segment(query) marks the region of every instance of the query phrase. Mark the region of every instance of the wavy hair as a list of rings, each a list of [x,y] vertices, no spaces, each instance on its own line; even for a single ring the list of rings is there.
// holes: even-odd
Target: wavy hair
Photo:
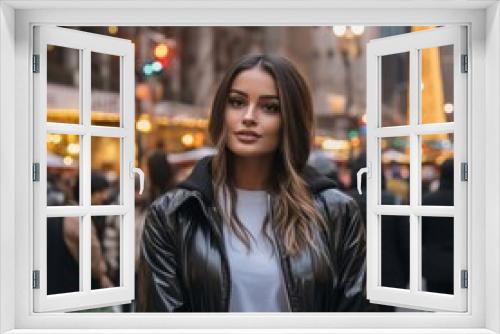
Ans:
[[[273,210],[273,220],[266,218],[263,229],[268,240],[272,241],[268,233],[268,227],[272,228],[283,243],[286,253],[293,256],[309,245],[317,254],[319,251],[313,239],[313,225],[326,228],[326,223],[314,206],[312,196],[302,175],[308,159],[314,134],[313,130],[314,124],[312,98],[306,81],[291,61],[281,56],[259,54],[243,56],[228,69],[214,95],[208,127],[210,138],[218,153],[212,158],[212,177],[215,195],[222,192],[224,203],[229,203],[228,209],[222,210],[218,200],[216,204],[224,217],[224,221],[249,250],[251,235],[238,218],[235,211],[236,195],[235,184],[231,178],[234,154],[227,147],[228,135],[224,122],[224,116],[231,87],[236,76],[243,71],[257,67],[272,76],[277,87],[281,110],[281,130],[280,141],[273,160],[273,173],[269,180],[266,190],[271,194],[271,206]]]

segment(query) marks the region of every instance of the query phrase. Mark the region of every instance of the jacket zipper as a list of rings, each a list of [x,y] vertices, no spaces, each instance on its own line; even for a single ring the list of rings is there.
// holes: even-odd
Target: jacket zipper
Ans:
[[[293,313],[293,309],[291,305],[290,298],[290,294],[289,285],[290,283],[286,274],[286,270],[283,256],[282,255],[281,244],[277,236],[273,222],[273,207],[271,204],[270,195],[268,195],[268,200],[270,216],[271,224],[272,228],[270,229],[272,230],[276,246],[277,253],[280,264],[285,285],[286,297],[287,304],[288,306],[288,310]]]
[[[202,199],[196,195],[192,195],[198,200],[203,211],[207,219],[213,218],[215,224],[219,229],[219,236],[218,234],[219,239],[222,258],[222,262],[223,278],[225,285],[226,283],[227,289],[226,299],[224,302],[224,307],[227,312],[229,312],[229,304],[231,289],[231,278],[229,269],[228,264],[228,260],[224,244],[223,229],[222,225],[220,221],[218,213],[215,206],[211,206],[211,214],[208,214],[206,207]]]

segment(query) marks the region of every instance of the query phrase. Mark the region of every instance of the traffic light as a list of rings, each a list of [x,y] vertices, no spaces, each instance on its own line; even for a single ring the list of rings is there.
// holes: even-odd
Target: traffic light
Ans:
[[[171,61],[175,55],[176,48],[176,44],[175,40],[169,39],[165,39],[156,43],[154,46],[152,51],[154,58],[145,63],[142,68],[143,76],[148,77],[161,74],[163,71],[169,67]]]
[[[166,43],[160,43],[155,46],[154,53],[155,57],[160,59],[168,56],[170,50]]]
[[[144,64],[142,68],[143,74],[147,77],[160,74],[163,71],[164,67],[162,63],[157,60],[153,60]]]
[[[175,40],[171,39],[166,39],[162,41],[157,43],[154,48],[154,56],[157,61],[161,63],[162,67],[166,69],[175,55],[176,48],[176,44]]]

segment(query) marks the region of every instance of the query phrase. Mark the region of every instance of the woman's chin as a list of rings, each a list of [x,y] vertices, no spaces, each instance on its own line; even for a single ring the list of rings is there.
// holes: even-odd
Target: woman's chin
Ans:
[[[256,158],[268,156],[273,153],[265,150],[258,149],[254,147],[235,147],[234,149],[230,149],[230,150],[236,157],[247,158]]]

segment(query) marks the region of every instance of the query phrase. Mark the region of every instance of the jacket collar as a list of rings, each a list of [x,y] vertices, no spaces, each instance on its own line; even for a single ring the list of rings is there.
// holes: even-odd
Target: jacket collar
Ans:
[[[178,184],[177,187],[200,192],[205,200],[207,200],[211,205],[214,201],[214,194],[211,179],[212,181],[212,156],[206,156],[198,161],[193,168],[191,173],[186,180]],[[333,188],[337,188],[336,182],[322,175],[311,166],[307,165],[302,174],[303,179],[305,180],[309,188],[313,194],[317,194],[326,189]]]

